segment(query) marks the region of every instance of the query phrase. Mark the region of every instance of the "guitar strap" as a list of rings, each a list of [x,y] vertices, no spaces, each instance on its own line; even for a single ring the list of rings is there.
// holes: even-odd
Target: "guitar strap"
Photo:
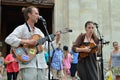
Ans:
[[[28,22],[25,22],[27,26],[29,32],[31,32],[30,28],[27,23]]]
[[[39,51],[37,46],[36,45],[36,49],[37,51],[36,53],[37,55]]]
[[[25,55],[28,55],[28,53],[24,47],[22,47],[23,51],[27,54]]]
[[[28,22],[25,22],[29,32],[31,32],[31,31],[27,23]],[[28,54],[25,48],[23,47],[22,48],[26,55],[28,55]],[[22,46],[24,45],[20,45]]]
[[[31,32],[30,28],[27,22],[25,22],[29,32]],[[37,50],[36,54],[38,54],[39,51],[37,46],[36,45],[36,50]],[[24,51],[28,54],[26,50],[24,48]]]

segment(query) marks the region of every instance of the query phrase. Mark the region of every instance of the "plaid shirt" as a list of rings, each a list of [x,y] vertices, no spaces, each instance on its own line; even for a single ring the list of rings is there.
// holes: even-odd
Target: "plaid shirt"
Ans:
[[[51,68],[58,70],[64,69],[63,68],[62,60],[64,55],[63,56],[63,51],[61,49],[57,49],[56,47],[53,57],[53,58],[51,62]],[[53,51],[52,52],[51,50],[50,55],[52,58]]]

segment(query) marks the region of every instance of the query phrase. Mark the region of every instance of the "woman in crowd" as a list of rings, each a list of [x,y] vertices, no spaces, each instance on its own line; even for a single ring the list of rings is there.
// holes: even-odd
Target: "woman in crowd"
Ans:
[[[11,48],[10,51],[10,53],[6,56],[5,61],[7,73],[7,80],[17,80],[17,76],[19,71],[19,67],[17,59],[15,57],[13,50],[13,48]]]
[[[112,52],[111,51],[110,61],[109,59],[109,64],[108,68],[111,69],[112,69],[113,73],[115,76],[116,80],[120,80],[120,48],[119,50],[118,42],[114,41],[113,44],[113,48],[114,48]]]

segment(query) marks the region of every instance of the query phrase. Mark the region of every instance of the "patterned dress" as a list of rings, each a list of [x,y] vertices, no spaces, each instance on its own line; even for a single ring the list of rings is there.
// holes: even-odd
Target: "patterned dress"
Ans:
[[[112,53],[111,58],[112,56],[112,71],[114,75],[120,75],[120,52],[116,53]]]

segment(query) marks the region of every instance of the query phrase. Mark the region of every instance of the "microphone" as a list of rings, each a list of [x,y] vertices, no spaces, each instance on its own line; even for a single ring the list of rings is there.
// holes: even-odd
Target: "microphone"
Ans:
[[[38,19],[44,21],[46,20],[41,16],[39,16]]]
[[[93,24],[97,27],[95,28],[98,28],[98,24],[94,22]]]
[[[72,29],[71,29],[69,30],[68,31],[68,32],[72,32]]]

